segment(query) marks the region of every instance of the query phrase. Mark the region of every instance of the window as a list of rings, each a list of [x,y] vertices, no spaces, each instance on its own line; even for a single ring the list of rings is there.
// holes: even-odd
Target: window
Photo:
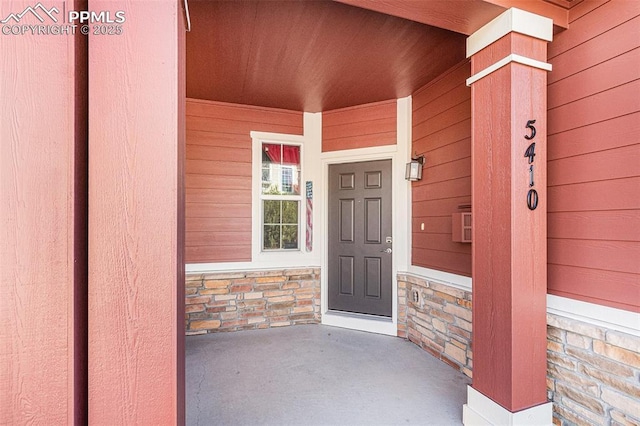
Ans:
[[[301,169],[300,164],[300,146],[274,143],[262,143],[262,176],[261,187],[262,251],[281,250],[299,250],[299,224],[301,199],[300,188]]]

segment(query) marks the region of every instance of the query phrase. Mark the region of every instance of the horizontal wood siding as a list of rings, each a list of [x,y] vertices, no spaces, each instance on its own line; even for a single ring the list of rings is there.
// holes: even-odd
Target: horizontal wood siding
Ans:
[[[395,99],[386,101],[329,111],[323,113],[323,122],[322,151],[325,152],[396,144],[397,103]]]
[[[471,245],[452,242],[452,227],[451,214],[463,211],[458,206],[471,204],[471,119],[470,90],[465,83],[470,74],[470,64],[466,60],[413,94],[412,153],[423,154],[426,158],[422,181],[412,183],[412,264],[418,266],[464,275],[471,276]],[[420,230],[423,223],[425,230]]]
[[[185,259],[187,263],[251,261],[251,223],[252,201],[251,197],[252,149],[251,131],[260,131],[301,135],[303,131],[303,114],[299,112],[188,99],[186,107],[186,203],[185,219],[186,236]]]
[[[558,34],[549,47],[548,58],[554,69],[549,75],[548,96],[548,197],[548,293],[633,311],[640,310],[640,1],[599,1],[581,3],[570,11],[571,29]]]

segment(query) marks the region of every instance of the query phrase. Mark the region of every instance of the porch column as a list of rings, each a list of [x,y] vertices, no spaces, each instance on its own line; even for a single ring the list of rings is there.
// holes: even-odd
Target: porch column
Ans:
[[[115,25],[89,24],[89,272],[88,403],[89,425],[121,425],[184,424],[184,285],[183,242],[184,226],[183,173],[184,127],[184,14],[179,0],[157,0],[153,2],[118,2],[89,0],[89,10],[98,13],[107,10],[112,18],[120,16],[119,31],[102,33],[100,28]]]
[[[550,19],[516,9],[510,9],[469,37],[467,44],[467,55],[472,58],[472,75],[466,82],[472,89],[472,128],[473,294],[473,384],[468,390],[468,402],[464,407],[463,418],[464,424],[552,424],[551,403],[547,403],[546,382],[546,282],[547,276],[546,221],[547,201],[546,192],[547,72],[552,68],[546,61],[547,44],[552,38],[553,23]]]
[[[45,424],[86,424],[86,287],[87,277],[86,254],[86,37],[69,31],[59,34],[44,34],[31,30],[41,24],[47,28],[60,21],[61,2],[47,2],[33,14],[29,12],[37,1],[0,1],[0,20],[7,20],[0,27],[0,150],[0,425]],[[82,7],[78,0],[65,2],[70,10]]]

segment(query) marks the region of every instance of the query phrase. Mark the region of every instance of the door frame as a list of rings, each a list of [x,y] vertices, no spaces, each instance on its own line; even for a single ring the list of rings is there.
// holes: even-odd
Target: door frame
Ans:
[[[409,251],[411,243],[411,184],[404,179],[405,166],[411,155],[411,97],[397,99],[397,137],[395,145],[327,152],[321,154],[322,179],[324,190],[322,196],[322,222],[324,231],[328,230],[329,172],[329,164],[353,163],[388,159],[392,160],[392,203],[393,207],[392,228],[393,239],[392,266],[392,318],[388,318],[369,315],[332,312],[328,310],[328,232],[323,232],[322,239],[321,270],[321,312],[322,324],[388,335],[397,336],[398,312],[398,293],[397,278],[398,272],[407,271],[409,263]]]

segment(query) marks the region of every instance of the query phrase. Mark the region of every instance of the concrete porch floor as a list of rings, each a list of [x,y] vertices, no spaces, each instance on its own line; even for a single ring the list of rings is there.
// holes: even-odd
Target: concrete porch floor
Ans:
[[[444,425],[461,425],[463,405],[466,401],[466,386],[471,380],[407,341],[398,338],[319,325],[302,325],[281,328],[186,337],[186,391],[187,425],[397,425],[401,424]]]

